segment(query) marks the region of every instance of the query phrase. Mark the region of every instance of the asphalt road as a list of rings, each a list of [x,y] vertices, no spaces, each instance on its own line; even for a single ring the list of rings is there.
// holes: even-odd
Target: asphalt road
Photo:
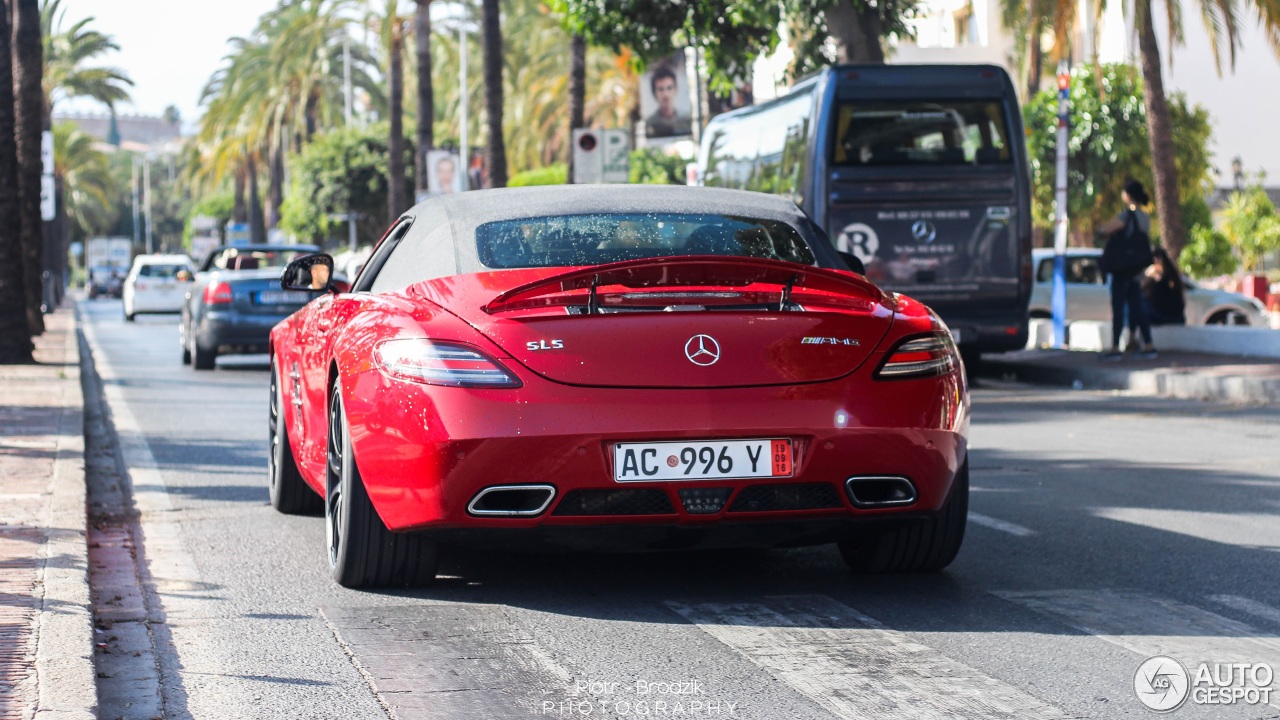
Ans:
[[[1280,672],[1280,412],[995,384],[974,391],[971,523],[960,557],[946,572],[927,576],[857,578],[847,573],[834,548],[652,555],[547,555],[452,549],[436,587],[406,592],[357,592],[340,588],[327,577],[322,518],[278,516],[268,505],[265,478],[267,371],[265,357],[227,360],[211,373],[180,366],[175,316],[144,316],[126,324],[115,300],[80,304],[142,512],[146,566],[165,615],[152,632],[161,641],[164,706],[170,718],[385,718],[630,717],[653,718],[1108,718],[1149,716],[1135,694],[1135,675],[1147,657],[1168,654],[1196,672],[1201,661],[1237,687],[1252,687],[1211,663],[1266,663]],[[1277,692],[1272,704],[1182,705],[1175,718],[1280,717],[1280,684],[1262,675]],[[1206,678],[1193,691],[1207,697]]]

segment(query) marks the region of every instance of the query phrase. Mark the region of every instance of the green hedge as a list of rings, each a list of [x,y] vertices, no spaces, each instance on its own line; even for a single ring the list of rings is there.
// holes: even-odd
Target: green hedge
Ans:
[[[552,185],[563,184],[567,183],[568,176],[567,165],[563,164],[557,164],[551,166],[523,171],[516,174],[509,179],[508,187],[518,187]]]

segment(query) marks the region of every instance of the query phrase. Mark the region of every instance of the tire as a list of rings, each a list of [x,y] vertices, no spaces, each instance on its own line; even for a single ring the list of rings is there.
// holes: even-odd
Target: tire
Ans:
[[[903,522],[875,534],[847,538],[838,542],[840,553],[851,570],[861,574],[911,573],[934,572],[947,567],[955,558],[962,544],[967,522],[969,487],[968,465],[967,460],[957,474],[949,497],[936,516]]]
[[[192,365],[192,355],[189,347],[184,344],[182,348],[181,361],[183,365]]]
[[[198,340],[193,337],[190,342],[192,363],[193,367],[197,370],[213,370],[215,366],[215,362],[217,355],[217,348],[207,348],[200,344]]]
[[[279,371],[273,357],[271,368],[269,414],[268,483],[271,504],[280,514],[317,515],[323,510],[324,503],[321,497],[303,481],[290,445],[287,426],[283,421],[284,397],[283,383],[279,381]]]
[[[1243,312],[1231,310],[1219,310],[1204,322],[1207,325],[1249,326],[1249,322],[1248,318]]]
[[[350,431],[343,408],[339,383],[335,382],[329,405],[329,427],[326,458],[327,492],[325,502],[326,538],[330,567],[335,581],[347,588],[399,586],[423,586],[434,582],[438,561],[437,544],[422,535],[393,533],[387,529],[373,507],[353,458]]]

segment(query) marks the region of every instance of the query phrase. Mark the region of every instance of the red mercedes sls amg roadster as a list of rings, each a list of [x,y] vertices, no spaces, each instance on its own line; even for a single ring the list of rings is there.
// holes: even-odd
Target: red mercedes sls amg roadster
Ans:
[[[696,546],[787,545],[836,542],[850,567],[863,572],[928,571],[948,566],[961,546],[967,515],[968,390],[956,348],[944,323],[921,303],[882,290],[848,268],[820,230],[793,203],[773,196],[698,187],[570,186],[483,191],[440,197],[416,205],[387,232],[349,289],[331,284],[332,259],[323,254],[298,258],[284,272],[284,289],[331,289],[272,329],[269,481],[272,504],[282,512],[324,511],[332,575],[345,587],[423,583],[435,577],[438,545],[453,542],[545,543],[594,548],[682,549]]]

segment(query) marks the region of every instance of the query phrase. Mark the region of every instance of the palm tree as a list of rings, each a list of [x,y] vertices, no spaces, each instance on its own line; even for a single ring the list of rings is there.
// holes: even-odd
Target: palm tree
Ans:
[[[129,100],[128,87],[134,84],[124,71],[113,67],[91,67],[86,64],[100,55],[120,49],[111,37],[88,27],[95,20],[90,16],[64,29],[65,11],[61,6],[61,0],[45,0],[39,12],[43,41],[44,62],[43,89],[46,108],[45,128],[51,127],[52,108],[58,100],[73,97],[88,97],[113,108],[116,102]]]
[[[380,14],[371,18],[371,24],[377,24],[386,57],[387,69],[389,135],[388,142],[388,222],[392,222],[409,207],[405,193],[406,186],[404,159],[403,106],[405,33],[409,18],[400,14],[399,0],[385,0]]]
[[[484,81],[485,106],[488,128],[486,150],[486,159],[491,187],[505,187],[507,182],[507,161],[503,130],[503,61],[503,42],[501,24],[500,0],[482,0],[483,71]]]
[[[580,33],[576,32],[571,36],[570,53],[569,94],[569,120],[570,140],[574,131],[585,126],[586,75],[586,38]],[[568,175],[569,181],[573,183],[573,146],[569,142],[567,154],[569,171]]]
[[[426,154],[434,145],[433,127],[434,119],[434,107],[431,48],[430,0],[416,0],[414,19],[414,34],[415,38],[417,95],[415,171],[416,184],[419,191],[425,191],[427,187],[427,170],[425,162]]]
[[[41,140],[44,114],[42,41],[38,0],[14,0],[13,59],[15,123],[18,169],[18,189],[21,241],[27,316],[30,332],[34,335],[43,334],[44,326],[41,309],[43,288],[42,278],[43,224],[40,202],[42,169]]]
[[[1141,68],[1144,82],[1144,94],[1156,205],[1161,231],[1161,242],[1175,260],[1186,244],[1187,235],[1180,204],[1179,175],[1175,160],[1170,114],[1164,87],[1160,48],[1153,24],[1154,0],[1133,0]],[[1198,8],[1208,30],[1216,68],[1221,72],[1225,54],[1234,70],[1235,55],[1240,46],[1239,25],[1247,10],[1253,9],[1275,52],[1280,58],[1280,5],[1273,0],[1199,0]],[[1046,5],[1037,9],[1042,16],[1051,18],[1060,49],[1066,47],[1065,40],[1076,19],[1077,4],[1072,0],[1050,0]],[[1180,0],[1164,0],[1168,21],[1169,48],[1182,42],[1182,8]],[[1091,7],[1095,17],[1099,16],[1105,0],[1093,0]],[[1015,17],[1024,12],[1005,4],[1005,18]]]
[[[118,188],[111,170],[109,157],[95,146],[95,139],[77,129],[74,123],[60,123],[53,126],[55,157],[55,179],[62,189],[58,210],[74,227],[74,235],[79,238],[105,233],[114,224],[118,214],[117,198]]]
[[[14,108],[9,0],[0,0],[0,365],[32,362],[32,344],[26,309],[23,262],[18,203],[18,171]]]

